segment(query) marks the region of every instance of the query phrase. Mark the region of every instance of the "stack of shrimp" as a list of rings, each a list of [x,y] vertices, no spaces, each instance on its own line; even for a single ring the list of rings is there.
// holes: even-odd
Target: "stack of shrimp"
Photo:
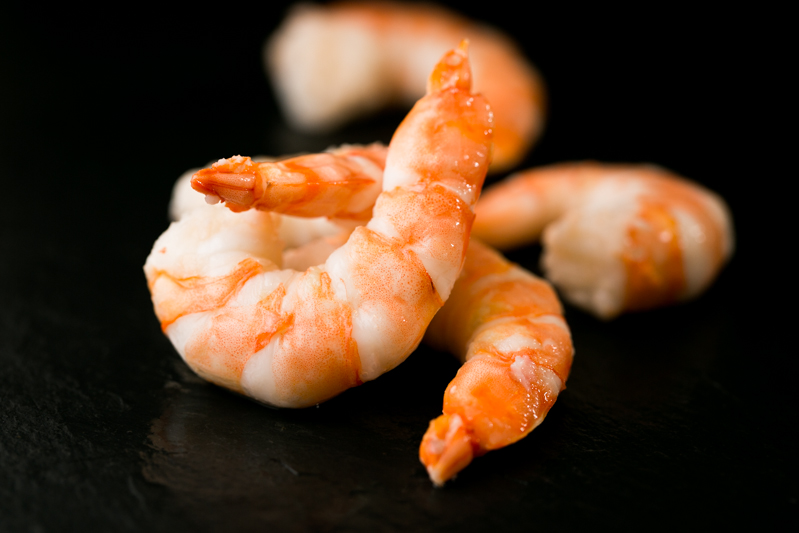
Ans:
[[[557,296],[548,283],[508,261],[483,243],[473,240],[469,245],[462,270],[445,305],[438,312],[427,329],[424,340],[428,345],[453,352],[464,364],[445,393],[443,415],[431,423],[420,448],[420,456],[435,484],[441,485],[468,464],[473,457],[515,442],[541,423],[564,386],[571,366],[573,347]],[[273,202],[276,194],[285,195],[284,189],[292,187],[292,196],[317,197],[331,195],[318,189],[319,181],[334,182],[338,193],[363,197],[364,184],[381,183],[385,146],[375,144],[366,147],[346,146],[323,153],[259,164],[247,178],[238,173],[227,173],[229,160],[222,161],[205,170],[187,174],[177,182],[172,207],[173,215],[179,217],[201,207],[189,184],[212,197],[212,202],[222,199],[231,210],[239,212],[252,208],[279,208],[296,212],[296,206],[283,207]],[[283,215],[277,221],[281,226],[288,222],[289,231],[278,231],[287,247],[283,254],[284,266],[305,269],[324,262],[351,234],[352,230],[338,220],[317,234],[322,219],[299,218]],[[329,210],[333,219],[349,209],[339,208]]]
[[[552,285],[502,258],[491,246],[506,250],[541,238],[545,248],[541,266],[567,300],[605,320],[623,313],[685,301],[707,289],[733,251],[732,223],[726,204],[715,194],[658,166],[567,163],[520,172],[486,191],[477,201],[491,159],[492,137],[498,132],[493,101],[473,91],[466,41],[434,65],[425,95],[415,104],[387,147],[346,145],[326,152],[263,162],[239,156],[184,174],[174,189],[171,214],[177,220],[156,242],[144,267],[157,315],[165,332],[188,365],[204,379],[277,407],[308,407],[376,377],[400,364],[423,340],[433,347],[450,351],[464,363],[444,394],[443,414],[432,422],[423,437],[419,455],[435,485],[442,485],[470,463],[473,458],[521,439],[541,423],[565,386],[573,358],[570,330]],[[382,3],[361,13],[354,4],[336,8],[347,14],[342,20],[376,17],[373,9],[393,9]],[[494,155],[503,141],[493,138]]]

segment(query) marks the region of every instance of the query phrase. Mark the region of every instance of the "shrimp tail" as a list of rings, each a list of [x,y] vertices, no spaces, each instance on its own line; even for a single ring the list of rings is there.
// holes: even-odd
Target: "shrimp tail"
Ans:
[[[542,422],[564,387],[571,367],[573,348],[569,330],[556,295],[549,284],[506,260],[498,253],[473,239],[470,244],[464,268],[448,301],[436,316],[425,334],[425,342],[435,348],[445,349],[457,355],[464,363],[446,390],[443,403],[443,415],[432,421],[421,443],[419,455],[435,485],[440,486],[470,463],[473,458],[513,443],[523,438]]]
[[[261,183],[259,179],[258,165],[248,157],[235,156],[227,159],[220,159],[209,168],[200,170],[192,177],[191,184],[196,191],[206,195],[206,202],[210,204],[218,203],[223,198],[226,202],[227,207],[234,211],[241,211],[254,204],[258,195],[256,188]]]
[[[247,157],[236,156],[228,159],[221,159],[210,167],[194,174],[190,183],[195,190],[206,195],[206,202],[213,204],[222,200],[229,209],[238,212],[252,208],[303,217],[353,218],[366,221],[371,217],[372,207],[381,191],[381,180],[388,149],[383,144],[375,143],[367,146],[347,145],[323,153],[298,156],[276,161],[256,163]]]
[[[427,90],[428,94],[444,90],[450,88],[456,88],[460,90],[469,90],[472,84],[472,78],[470,65],[468,59],[468,47],[469,43],[468,39],[463,39],[460,44],[459,47],[448,52],[436,66],[428,81]]]
[[[426,467],[430,478],[436,486],[442,487],[446,480],[453,478],[460,471],[470,464],[475,455],[475,448],[472,437],[468,434],[459,415],[449,415],[445,414],[431,421],[420,447],[420,459]]]

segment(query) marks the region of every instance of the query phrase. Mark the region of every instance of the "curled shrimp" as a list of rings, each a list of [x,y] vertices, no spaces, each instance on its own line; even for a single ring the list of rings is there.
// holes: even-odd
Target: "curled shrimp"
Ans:
[[[603,319],[610,319],[623,312],[653,308],[692,298],[707,288],[733,253],[734,239],[731,215],[725,202],[715,193],[659,167],[651,165],[630,165],[578,162],[559,164],[520,172],[486,190],[476,209],[474,236],[500,249],[512,248],[542,238],[543,247],[542,266],[547,278],[557,286],[567,300]]]
[[[542,132],[545,112],[545,90],[541,76],[510,39],[498,30],[471,21],[441,7],[426,4],[383,1],[336,2],[325,5],[305,3],[294,6],[282,24],[264,46],[264,59],[278,98],[290,123],[306,131],[324,131],[334,128],[351,119],[394,103],[411,103],[419,97],[425,78],[443,50],[464,37],[470,40],[470,57],[474,73],[474,89],[487,97],[495,114],[494,153],[490,171],[499,172],[513,167],[525,156]]]
[[[434,483],[440,486],[453,477],[475,457],[518,441],[540,424],[564,387],[570,369],[573,352],[569,329],[563,318],[559,301],[550,285],[521,268],[508,262],[498,253],[472,239],[460,275],[448,300],[433,319],[424,337],[426,344],[454,353],[464,364],[444,394],[444,415],[431,422],[420,446],[420,457]],[[322,263],[350,233],[348,229],[340,229],[337,235],[306,241],[294,241],[286,244],[298,247],[284,251],[284,261],[302,269]],[[274,187],[279,187],[283,180],[293,181],[288,165],[268,165],[263,166]],[[350,173],[337,182],[346,195],[348,189],[356,191],[362,178]],[[327,173],[336,171],[338,154],[327,158]],[[301,219],[307,222],[312,234],[313,219]],[[314,172],[323,171],[322,167],[315,167]],[[240,209],[234,202],[228,207]]]
[[[573,352],[569,329],[561,315],[560,305],[554,292],[548,284],[517,265],[513,265],[486,245],[472,239],[465,259],[464,266],[448,300],[433,319],[422,340],[431,347],[452,352],[465,364],[445,392],[443,414],[431,423],[420,445],[420,458],[434,484],[440,486],[453,477],[475,457],[518,441],[540,424],[564,387],[569,373]],[[339,228],[338,233],[311,239],[288,239],[283,255],[284,263],[300,269],[323,263],[348,236],[351,230]],[[316,219],[297,219],[295,230],[305,224],[310,234],[314,233]]]
[[[451,298],[432,321],[424,339],[427,344],[452,352],[464,363],[445,391],[442,415],[431,422],[420,446],[420,458],[434,484],[440,486],[469,464],[474,457],[511,444],[523,438],[542,422],[563,389],[570,371],[574,351],[569,329],[564,319],[558,298],[548,283],[505,259],[499,253],[472,238],[462,273],[454,287]]]
[[[464,260],[475,204],[490,160],[492,115],[486,99],[472,93],[466,42],[461,47],[446,54],[430,76],[427,94],[418,101],[393,136],[386,159],[382,189],[367,225],[356,227],[344,245],[334,251],[323,264],[301,272],[280,269],[282,248],[271,212],[253,209],[237,213],[215,206],[195,210],[180,218],[157,240],[144,268],[158,319],[177,351],[197,374],[214,383],[275,406],[300,407],[314,405],[385,372],[402,362],[418,345],[429,322],[448,297]],[[212,168],[195,174],[195,186],[215,198],[242,200],[245,187],[235,188],[235,183],[255,183],[262,164],[238,157],[219,161]],[[294,195],[296,205],[314,204],[313,198]],[[253,205],[261,200],[251,195]]]

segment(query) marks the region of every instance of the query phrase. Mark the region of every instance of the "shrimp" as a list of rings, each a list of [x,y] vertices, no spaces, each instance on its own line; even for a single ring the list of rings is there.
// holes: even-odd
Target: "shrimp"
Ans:
[[[732,220],[728,207],[718,195],[665,169],[651,165],[602,164],[594,161],[559,164],[520,172],[487,189],[476,209],[474,236],[503,250],[533,241],[543,234],[542,267],[546,276],[561,292],[565,299],[603,319],[611,319],[623,312],[654,308],[689,299],[703,292],[712,282],[733,253],[734,243]]]
[[[424,339],[426,344],[452,352],[464,363],[445,391],[442,415],[431,422],[420,444],[420,458],[434,484],[440,486],[470,463],[472,458],[521,440],[541,423],[563,389],[570,371],[574,351],[568,326],[563,318],[560,303],[550,284],[523,269],[510,263],[497,252],[472,238],[463,271],[454,288],[450,299],[430,324]]]
[[[444,399],[444,414],[432,422],[421,443],[419,456],[434,483],[439,486],[469,464],[473,457],[516,442],[541,423],[564,386],[570,370],[573,352],[569,329],[563,318],[559,301],[550,285],[521,268],[509,263],[498,253],[473,239],[469,246],[463,269],[448,300],[433,319],[424,337],[424,342],[435,348],[451,351],[465,363],[447,390]],[[343,228],[337,236],[321,238],[284,253],[284,260],[303,268],[322,263],[350,233]],[[279,187],[284,178],[291,181],[290,171],[282,174],[268,165],[263,166],[275,171],[269,173],[272,186]],[[257,195],[247,195],[249,205],[256,207],[264,205]],[[337,183],[345,189],[357,187],[359,180],[356,175],[351,186],[345,179]],[[330,157],[327,162],[334,169],[337,161]],[[197,174],[195,180],[203,180],[203,172]],[[239,197],[225,190],[224,196]],[[194,185],[199,191],[206,191],[202,185]],[[241,205],[231,204],[231,208],[240,210]],[[257,187],[251,183],[248,188],[253,191]]]
[[[418,101],[394,134],[387,153],[382,188],[367,223],[354,229],[345,243],[331,254],[324,263],[301,272],[280,269],[282,244],[277,236],[273,212],[253,209],[236,212],[213,205],[193,210],[176,222],[156,241],[144,267],[156,314],[176,350],[198,375],[219,385],[277,407],[304,407],[317,404],[365,381],[374,379],[402,362],[417,347],[430,320],[447,299],[464,261],[476,201],[490,161],[493,117],[486,98],[472,93],[466,41],[445,55],[430,75],[427,94]],[[243,198],[233,183],[254,183],[257,166],[248,157],[221,160],[208,171],[195,174],[196,187],[228,202]],[[299,195],[296,204],[314,203]],[[322,200],[320,210],[326,213],[330,204]]]
[[[561,315],[560,305],[550,285],[516,265],[512,265],[485,244],[472,240],[469,246],[463,269],[447,301],[431,322],[422,341],[437,349],[449,351],[467,362],[447,389],[444,402],[444,415],[432,422],[420,445],[420,457],[435,485],[441,486],[477,456],[512,443],[524,437],[542,421],[565,385],[571,364],[573,351],[569,330]],[[318,238],[283,252],[284,265],[304,269],[322,263],[349,236],[350,230],[341,229],[337,235]],[[299,224],[304,221],[312,232],[314,219],[298,219]],[[287,246],[298,244],[289,240]]]
[[[517,165],[540,136],[545,122],[546,93],[542,77],[513,42],[498,30],[471,21],[441,7],[425,4],[382,1],[361,2],[336,2],[324,6],[304,3],[295,6],[264,46],[264,62],[286,117],[293,126],[303,130],[317,132],[330,130],[357,116],[363,115],[392,104],[410,104],[419,97],[426,75],[450,42],[469,38],[475,90],[487,97],[495,114],[494,151],[490,172],[501,172]]]

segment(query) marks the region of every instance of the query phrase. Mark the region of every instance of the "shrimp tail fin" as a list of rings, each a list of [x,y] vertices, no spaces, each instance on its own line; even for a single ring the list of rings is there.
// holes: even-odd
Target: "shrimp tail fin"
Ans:
[[[377,142],[369,146],[347,145],[322,153],[302,155],[279,160],[255,163],[249,158],[238,156],[218,161],[210,168],[199,171],[192,177],[192,187],[205,195],[210,204],[222,200],[231,211],[243,211],[251,208],[302,217],[327,217],[368,221],[372,214],[372,207],[380,193],[387,148]]]
[[[228,159],[221,159],[210,167],[195,173],[191,180],[191,186],[197,191],[206,195],[206,201],[212,205],[224,199],[227,207],[234,211],[242,211],[250,208],[257,201],[258,165],[248,157],[236,156]]]
[[[469,464],[475,456],[475,450],[471,438],[458,414],[444,414],[431,421],[420,446],[420,458],[427,470],[430,478],[436,486],[441,486]]]
[[[464,39],[460,44],[459,47],[448,52],[436,66],[428,80],[427,93],[429,94],[450,88],[457,88],[463,90],[470,90],[472,82],[471,69],[468,59],[468,40]]]

